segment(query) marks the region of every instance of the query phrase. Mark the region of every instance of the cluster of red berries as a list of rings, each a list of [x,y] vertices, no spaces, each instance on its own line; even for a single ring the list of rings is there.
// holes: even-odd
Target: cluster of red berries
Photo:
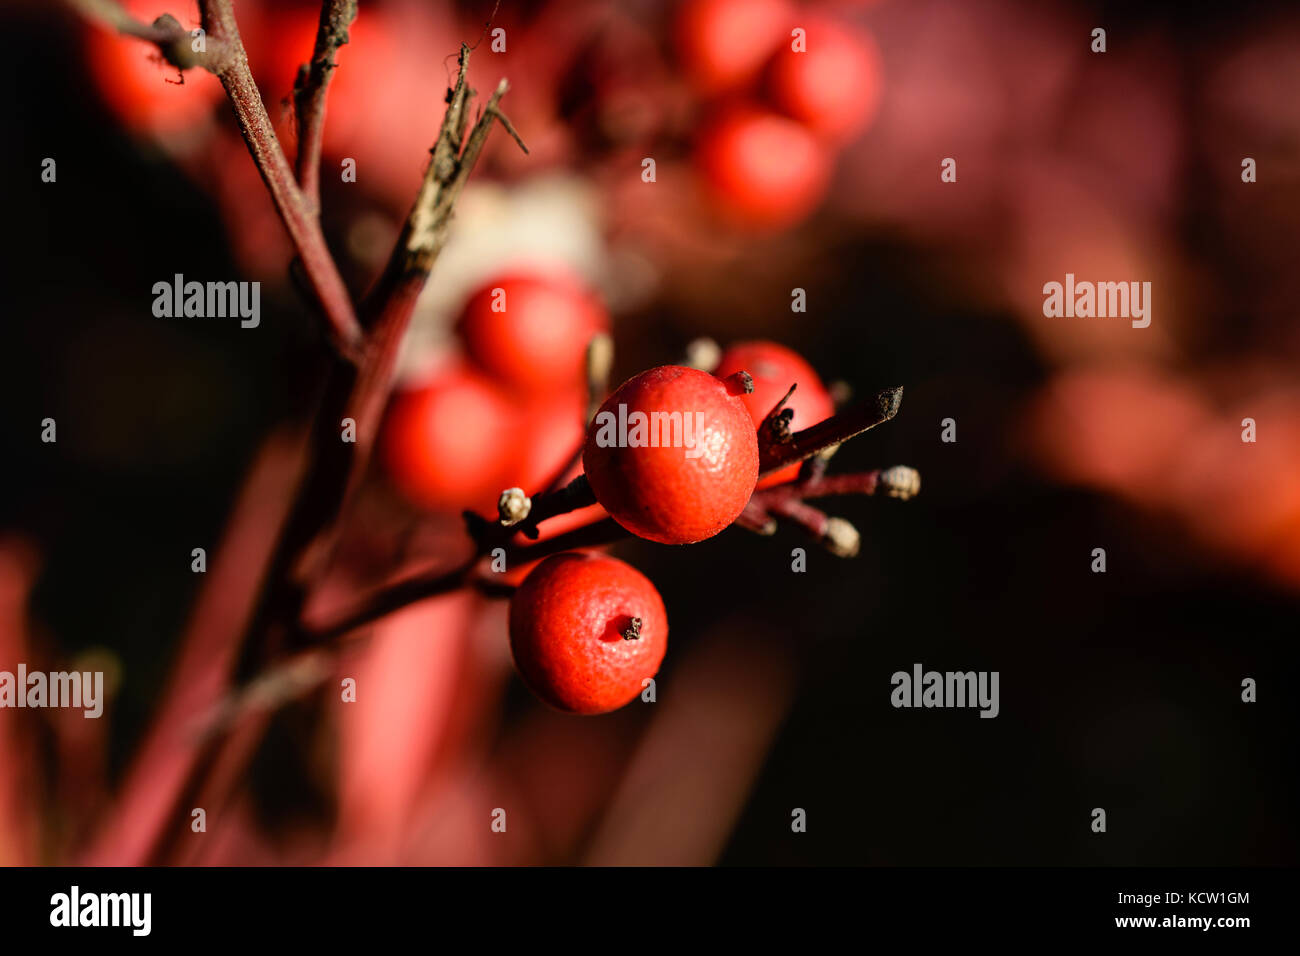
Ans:
[[[798,386],[785,407],[793,410],[792,428],[805,428],[832,414],[831,397],[811,367],[793,351],[769,342],[739,343],[726,351],[716,375],[683,366],[663,366],[640,373],[622,385],[602,405],[588,433],[582,456],[586,477],[598,502],[620,525],[640,537],[666,544],[690,544],[718,534],[740,515],[759,482],[758,427],[794,384]],[[511,649],[522,677],[540,698],[561,709],[580,714],[601,713],[621,707],[639,695],[659,668],[666,648],[667,622],[662,599],[647,578],[617,559],[602,555],[565,553],[546,560],[532,570],[513,598],[510,616]],[[661,444],[601,442],[596,424],[604,413],[629,417],[635,414],[693,417],[699,424],[691,449]],[[786,480],[788,468],[764,478],[764,484]]]
[[[704,122],[694,157],[697,170],[717,204],[728,216],[749,227],[784,228],[806,217],[818,205],[828,189],[836,149],[868,127],[878,107],[881,88],[880,57],[873,38],[863,30],[841,20],[797,8],[786,0],[685,0],[675,23],[675,48],[693,84],[715,112]]]
[[[498,275],[469,297],[455,326],[464,351],[463,359],[420,385],[399,391],[393,398],[380,438],[379,454],[395,487],[412,503],[429,510],[457,513],[466,509],[494,515],[499,492],[506,487],[538,488],[560,470],[582,437],[585,397],[583,368],[586,342],[609,329],[609,315],[599,300],[576,279],[553,271]]]

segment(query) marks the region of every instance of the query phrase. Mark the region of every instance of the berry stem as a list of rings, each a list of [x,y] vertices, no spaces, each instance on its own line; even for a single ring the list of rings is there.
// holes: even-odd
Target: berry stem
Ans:
[[[475,575],[485,551],[481,546],[474,557],[452,570],[433,573],[426,572],[397,578],[364,599],[354,608],[334,620],[318,624],[304,623],[302,635],[308,644],[323,644],[356,630],[410,604],[473,584],[477,586],[478,580],[491,581],[490,576]],[[606,544],[626,536],[627,532],[611,519],[603,519],[571,530],[542,542],[529,545],[505,545],[507,567],[514,567],[565,551]]]
[[[920,476],[914,469],[904,466],[861,473],[829,476],[825,474],[828,456],[823,453],[806,460],[796,480],[756,491],[735,524],[761,535],[771,535],[776,531],[777,517],[791,521],[838,556],[849,557],[857,555],[860,537],[855,527],[844,519],[833,517],[806,503],[806,499],[844,495],[885,495],[905,500],[919,492]]]

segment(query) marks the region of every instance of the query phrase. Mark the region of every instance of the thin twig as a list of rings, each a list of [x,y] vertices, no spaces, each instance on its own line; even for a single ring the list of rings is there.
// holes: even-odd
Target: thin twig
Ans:
[[[216,73],[232,104],[241,132],[291,238],[330,329],[335,346],[341,354],[354,360],[359,356],[362,334],[349,295],[327,246],[317,217],[301,191],[280,145],[252,75],[234,16],[231,0],[201,0],[203,23],[209,35],[228,47],[227,56]]]
[[[193,51],[191,33],[170,15],[161,16],[151,25],[142,25],[111,0],[70,0],[78,10],[127,34],[155,44],[165,59],[182,70],[200,65],[216,76],[226,91],[243,138],[293,244],[309,284],[326,321],[331,342],[340,355],[355,362],[360,354],[362,334],[350,297],[327,246],[312,205],[305,198],[281,148],[251,73],[230,0],[200,0],[205,52]]]
[[[320,163],[328,88],[336,66],[334,56],[338,49],[349,42],[349,28],[357,15],[357,0],[324,0],[314,50],[310,61],[300,67],[293,94],[298,136],[298,148],[295,167],[298,183],[310,208],[319,214]]]
[[[860,404],[790,436],[788,440],[781,441],[768,439],[760,432],[760,474],[765,474],[790,464],[810,457],[827,448],[841,443],[893,418],[901,406],[903,387],[880,390],[873,402]]]
[[[226,58],[227,51],[223,43],[210,37],[205,37],[205,50],[195,51],[192,32],[170,14],[163,14],[152,23],[147,24],[136,19],[116,0],[67,0],[70,6],[89,19],[98,21],[125,36],[134,37],[157,46],[164,59],[181,70],[197,67],[202,67],[214,73],[220,62]]]
[[[510,87],[506,79],[501,79],[467,138],[464,132],[468,123],[468,100],[473,94],[466,81],[471,49],[462,43],[456,84],[448,93],[448,107],[420,189],[382,277],[368,297],[365,312],[375,322],[388,311],[388,300],[414,276],[422,287],[448,237],[453,208],[470,175],[485,144],[494,122],[500,122],[526,152],[526,148],[506,116],[499,110],[499,103]]]

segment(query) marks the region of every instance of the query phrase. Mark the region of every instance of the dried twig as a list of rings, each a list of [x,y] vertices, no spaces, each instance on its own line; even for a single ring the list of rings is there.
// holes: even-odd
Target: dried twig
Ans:
[[[334,55],[341,46],[349,42],[348,30],[357,15],[357,0],[325,0],[322,6],[319,27],[311,60],[300,67],[293,94],[298,136],[298,149],[295,169],[300,188],[309,207],[319,215],[319,178],[327,92],[335,68]]]
[[[400,345],[433,266],[448,237],[455,204],[485,144],[494,121],[505,121],[498,105],[509,84],[501,79],[482,116],[466,134],[471,93],[468,83],[469,48],[462,44],[456,83],[447,93],[447,107],[424,180],[385,270],[363,305],[362,315],[368,338],[368,355],[355,375],[343,373],[331,385],[318,437],[317,481],[306,500],[304,514],[296,526],[305,534],[292,559],[292,578],[301,589],[318,579],[333,552],[342,517],[363,478],[389,393]],[[338,440],[338,423],[345,417],[355,422],[355,441],[345,443]]]
[[[901,406],[903,387],[882,390],[876,394],[874,401],[855,406],[808,428],[790,435],[788,440],[763,440],[764,436],[760,433],[760,474],[765,474],[810,457],[827,448],[841,443],[893,418]]]

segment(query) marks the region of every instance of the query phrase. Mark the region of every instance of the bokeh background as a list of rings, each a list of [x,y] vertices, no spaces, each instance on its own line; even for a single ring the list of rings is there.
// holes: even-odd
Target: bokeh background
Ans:
[[[426,380],[457,362],[453,321],[473,288],[520,263],[582,277],[611,311],[618,379],[679,358],[696,337],[782,341],[859,396],[904,384],[900,416],[841,449],[834,470],[913,465],[923,477],[916,500],[845,499],[828,504],[863,532],[863,553],[848,561],[818,551],[789,528],[766,540],[735,529],[688,549],[625,541],[613,549],[657,583],[672,631],[657,701],[594,719],[563,716],[535,701],[511,671],[503,602],[468,593],[426,601],[388,619],[346,653],[324,685],[281,707],[253,740],[201,836],[147,795],[177,771],[170,755],[144,746],[172,703],[221,670],[183,661],[203,577],[189,571],[192,547],[215,553],[238,502],[276,514],[294,434],[310,417],[326,365],[318,326],[288,279],[289,248],[212,78],[193,75],[180,87],[141,43],[96,31],[59,3],[6,3],[0,16],[5,217],[3,423],[7,492],[0,501],[0,667],[105,669],[113,693],[102,721],[57,711],[0,711],[0,862],[543,864],[1275,864],[1296,862],[1295,647],[1300,608],[1300,343],[1293,259],[1300,237],[1300,18],[1287,2],[1212,6],[967,0],[804,3],[797,16],[829,18],[869,38],[876,60],[866,127],[827,153],[833,176],[788,222],[739,223],[703,174],[696,146],[748,90],[717,97],[692,80],[672,3],[503,0],[492,24],[506,29],[507,53],[476,50],[470,79],[482,91],[509,76],[508,111],[533,153],[525,158],[498,132],[476,171],[403,353],[402,383]],[[348,283],[359,295],[375,276],[419,181],[459,42],[478,42],[494,4],[365,0],[331,95],[323,196],[325,228]],[[433,564],[465,549],[456,516],[409,506],[375,469],[343,556],[348,586],[376,583],[414,555]],[[277,121],[314,31],[315,4],[240,0],[235,8],[268,109]],[[892,709],[889,676],[913,665],[1001,672],[1001,715]],[[174,275],[262,281],[262,323],[153,318],[151,286]],[[1079,279],[1152,281],[1152,324],[1042,317],[1043,282]],[[358,703],[337,702],[338,676],[358,677]],[[359,160],[355,185],[332,175],[343,155]],[[192,2],[147,6],[197,23]],[[790,572],[790,550],[810,546],[807,573]],[[58,420],[58,444],[38,441],[44,417]],[[1108,573],[1090,573],[1092,548],[1106,548]],[[1107,809],[1108,832],[1090,832],[1091,808]],[[39,181],[42,158],[57,159],[57,184]],[[808,833],[791,833],[791,809],[807,810]],[[957,183],[939,182],[944,157],[957,159]],[[1088,50],[1096,26],[1108,30],[1107,53]],[[1240,701],[1244,677],[1259,682],[1258,703]],[[1257,160],[1258,183],[1241,182],[1242,158]],[[507,835],[488,828],[496,807],[508,811]],[[808,312],[790,312],[794,287],[807,290]],[[1257,421],[1258,442],[1241,442],[1242,418]],[[644,156],[657,159],[657,182],[641,181]],[[957,442],[940,441],[943,419],[956,419]]]

